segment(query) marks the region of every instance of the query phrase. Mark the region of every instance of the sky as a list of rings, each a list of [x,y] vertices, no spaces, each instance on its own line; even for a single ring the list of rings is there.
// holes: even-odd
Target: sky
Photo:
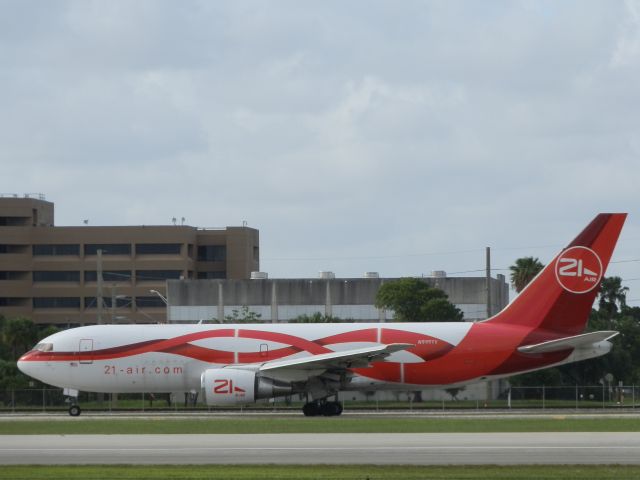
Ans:
[[[0,193],[41,193],[56,206],[56,225],[136,225],[171,224],[174,217],[198,228],[249,225],[260,230],[261,269],[272,278],[316,277],[319,271],[333,271],[339,277],[359,277],[372,270],[384,277],[429,275],[433,270],[445,270],[451,276],[483,276],[485,246],[491,246],[493,274],[506,274],[517,257],[534,256],[546,263],[600,211],[630,213],[607,274],[623,277],[630,305],[640,305],[640,1],[375,1],[252,1],[138,0],[80,1],[0,0]]]

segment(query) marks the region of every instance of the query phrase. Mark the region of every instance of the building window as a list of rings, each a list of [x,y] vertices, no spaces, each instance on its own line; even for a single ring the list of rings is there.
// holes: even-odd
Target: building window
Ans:
[[[33,282],[80,282],[80,271],[33,271]]]
[[[14,280],[12,281],[19,280],[27,280],[29,272],[13,271],[0,271],[0,280],[7,280],[9,281]]]
[[[28,251],[28,245],[20,245],[4,244],[0,244],[0,254],[26,254]]]
[[[214,271],[212,272],[198,272],[197,277],[199,279],[225,279],[226,277],[226,271]]]
[[[136,244],[136,255],[179,255],[181,252],[181,244]]]
[[[198,247],[198,255],[197,260],[200,261],[218,262],[222,262],[226,261],[226,246],[214,245],[203,245]]]
[[[259,262],[259,248],[258,246],[254,246],[253,249],[253,259],[255,262]]]
[[[0,306],[3,307],[8,307],[25,306],[26,304],[26,300],[28,299],[17,297],[0,297]]]
[[[98,297],[84,297],[83,302],[84,300],[84,308],[86,309],[93,308],[97,308],[97,303],[96,298]]]
[[[0,219],[0,226],[27,226],[31,225],[31,217],[22,217],[2,216]]]
[[[67,244],[62,244],[58,245],[52,244],[44,244],[42,245],[33,245],[32,249],[34,256],[78,256],[80,251],[79,245]]]
[[[103,271],[102,276],[104,281],[109,282],[130,282],[132,274],[130,270],[120,270],[116,271]],[[84,282],[97,282],[97,271],[84,271]]]
[[[33,300],[33,308],[80,308],[80,297],[34,297]]]
[[[166,305],[162,299],[157,296],[144,296],[142,297],[136,297],[136,306],[139,308],[148,308],[165,307]]]
[[[86,244],[84,247],[84,255],[97,255],[97,250],[102,250],[103,255],[131,255],[131,244]]]
[[[84,297],[84,309],[92,309],[97,308],[97,297]],[[116,308],[120,308],[131,307],[131,303],[132,301],[131,297],[127,297],[123,298],[116,298]],[[103,297],[103,304],[104,308],[112,308],[112,297]]]
[[[136,270],[136,280],[138,283],[143,282],[153,282],[162,281],[170,279],[180,279],[182,272],[181,270]]]

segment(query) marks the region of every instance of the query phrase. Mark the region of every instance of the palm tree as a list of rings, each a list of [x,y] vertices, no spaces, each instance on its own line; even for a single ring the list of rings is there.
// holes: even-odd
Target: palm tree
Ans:
[[[538,258],[530,257],[517,258],[514,265],[510,266],[511,274],[510,276],[511,284],[518,294],[526,287],[526,286],[545,266],[540,262]]]
[[[607,314],[607,316],[610,320],[618,311],[618,304],[621,311],[626,305],[626,294],[629,289],[621,284],[622,280],[620,277],[615,276],[603,278],[599,294],[599,310]]]

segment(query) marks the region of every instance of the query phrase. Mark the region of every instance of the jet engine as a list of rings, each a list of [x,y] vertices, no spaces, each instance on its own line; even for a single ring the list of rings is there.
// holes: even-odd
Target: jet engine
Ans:
[[[292,386],[288,383],[257,375],[255,371],[232,368],[206,369],[201,376],[201,387],[204,400],[207,405],[231,405],[252,403],[259,399],[270,398],[286,395],[292,393]]]

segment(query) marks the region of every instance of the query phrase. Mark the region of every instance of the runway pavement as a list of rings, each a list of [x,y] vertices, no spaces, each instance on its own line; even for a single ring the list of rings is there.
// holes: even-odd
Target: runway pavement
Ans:
[[[640,432],[604,433],[562,433],[543,433],[367,434],[340,434],[168,435],[0,435],[0,464],[303,464],[399,464],[432,465],[490,464],[503,465],[532,464],[640,464]]]

